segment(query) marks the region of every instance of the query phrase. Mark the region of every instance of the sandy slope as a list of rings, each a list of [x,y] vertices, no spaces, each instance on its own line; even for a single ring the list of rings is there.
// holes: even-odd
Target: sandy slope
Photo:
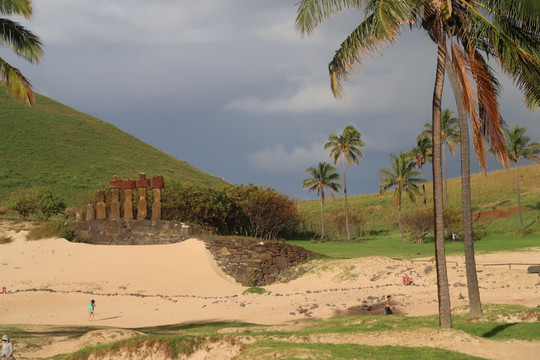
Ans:
[[[103,246],[71,243],[63,239],[27,241],[24,231],[8,233],[15,241],[0,246],[0,287],[6,287],[6,294],[0,294],[0,320],[4,324],[88,325],[87,303],[94,298],[97,305],[94,325],[127,328],[197,321],[235,320],[266,324],[290,323],[308,317],[328,317],[344,314],[382,314],[383,299],[386,294],[392,294],[395,313],[409,315],[436,314],[437,310],[435,275],[434,264],[425,259],[417,261],[375,258],[311,262],[308,274],[289,283],[268,286],[269,295],[241,295],[245,288],[221,272],[200,240],[191,239],[178,244],[147,246]],[[533,306],[540,305],[540,277],[526,273],[526,266],[495,266],[485,267],[478,265],[482,303],[512,303]],[[467,292],[463,257],[451,256],[448,261],[452,307],[466,304]],[[531,251],[478,255],[477,264],[497,263],[501,262],[540,263],[540,247]],[[410,275],[413,286],[402,286],[402,275]]]

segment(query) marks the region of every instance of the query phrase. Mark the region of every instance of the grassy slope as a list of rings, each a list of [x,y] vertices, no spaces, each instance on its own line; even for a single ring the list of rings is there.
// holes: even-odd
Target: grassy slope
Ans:
[[[471,177],[471,185],[473,214],[495,210],[500,210],[511,213],[509,217],[502,219],[490,218],[480,221],[475,219],[475,227],[482,226],[489,229],[493,232],[500,233],[517,230],[519,226],[516,211],[517,203],[515,185],[515,174],[513,166],[508,171],[502,170],[491,172],[486,175],[474,173]],[[363,227],[367,231],[388,233],[396,230],[397,226],[397,207],[393,201],[393,192],[389,192],[382,195],[374,194],[348,196],[349,208],[363,219]],[[520,165],[519,171],[520,177],[521,202],[524,209],[524,220],[525,226],[529,225],[536,230],[540,230],[540,178],[540,165],[532,165],[526,166]],[[310,217],[315,227],[320,228],[320,200],[299,201],[299,209]],[[448,179],[448,194],[450,207],[460,211],[461,205],[461,184],[459,178]],[[407,197],[403,198],[402,208],[403,214],[410,214],[423,208],[421,192],[417,196],[418,204],[414,204]],[[341,197],[335,200],[329,199],[325,202],[325,212],[330,213],[343,208],[343,198]],[[426,187],[428,208],[432,207],[432,183],[426,183]]]
[[[75,110],[36,93],[36,103],[30,108],[7,97],[4,89],[0,87],[0,202],[10,193],[17,188],[36,185],[49,186],[60,193],[69,204],[74,204],[89,191],[98,188],[109,180],[116,174],[123,178],[137,178],[140,172],[146,172],[148,177],[160,174],[164,176],[166,181],[174,180],[206,184],[218,184],[221,180],[195,168],[186,162],[177,159],[124,132],[113,125]]]

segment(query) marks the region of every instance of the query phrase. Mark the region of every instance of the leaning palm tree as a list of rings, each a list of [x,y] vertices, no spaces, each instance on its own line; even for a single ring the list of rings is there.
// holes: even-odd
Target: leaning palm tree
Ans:
[[[433,177],[435,244],[439,306],[439,323],[441,327],[452,327],[445,255],[443,225],[441,150],[440,128],[441,106],[445,69],[447,62],[447,40],[451,39],[452,51],[452,61],[459,79],[467,114],[471,116],[475,149],[482,147],[482,135],[488,133],[502,155],[501,132],[497,107],[493,101],[496,90],[492,85],[495,78],[478,51],[483,51],[497,61],[505,73],[509,74],[524,93],[528,107],[533,108],[540,106],[540,81],[538,48],[539,8],[535,0],[509,1],[478,0],[473,3],[467,0],[427,0],[391,1],[375,0],[371,1],[325,0],[300,0],[295,27],[303,34],[312,34],[318,25],[330,17],[346,10],[364,10],[365,14],[363,21],[340,46],[329,66],[332,92],[339,98],[343,92],[341,82],[348,80],[362,62],[362,56],[381,55],[385,46],[396,41],[403,27],[408,25],[417,24],[424,28],[437,46],[437,59],[432,107],[433,145]],[[454,38],[458,39],[464,50],[462,57]],[[471,91],[475,87],[478,91],[475,99]],[[477,86],[471,86],[469,74]]]
[[[448,207],[448,195],[447,172],[446,150],[448,150],[451,156],[456,153],[456,145],[460,142],[459,120],[453,116],[453,112],[448,109],[444,109],[441,115],[441,141],[443,146],[442,157],[444,173],[444,186],[445,202],[444,200],[445,207]],[[425,130],[420,135],[417,140],[419,141],[423,138],[427,137],[431,137],[432,132],[432,128],[431,124],[427,123],[424,126]]]
[[[420,170],[423,179],[424,179],[423,166],[426,162],[431,162],[432,146],[430,136],[419,136],[417,139],[417,146],[411,150],[411,154],[413,157],[416,165]],[[423,199],[424,207],[427,208],[426,192],[425,188],[425,184],[422,184],[423,195]]]
[[[303,190],[308,189],[308,191],[316,191],[318,196],[320,197],[321,207],[321,235],[320,239],[324,240],[324,212],[325,190],[334,198],[334,193],[339,192],[341,185],[335,181],[339,180],[339,175],[336,171],[336,168],[325,162],[319,162],[318,167],[317,168],[311,167],[307,168],[305,172],[310,174],[312,178],[305,179],[302,184]]]
[[[380,180],[380,193],[386,192],[390,189],[395,188],[394,193],[394,201],[398,208],[398,224],[400,237],[402,238],[401,214],[402,194],[406,193],[412,201],[416,203],[416,199],[415,194],[418,190],[418,185],[426,180],[416,177],[421,174],[417,171],[414,171],[415,163],[410,153],[400,151],[399,155],[397,157],[394,153],[390,153],[392,170],[384,168],[379,170],[378,174],[383,176]]]
[[[0,44],[11,49],[18,55],[34,64],[38,64],[43,54],[42,44],[38,36],[37,36],[20,24],[3,17],[16,15],[21,16],[27,19],[31,19],[32,13],[31,0],[4,0],[0,2]],[[19,69],[12,66],[2,58],[0,57],[0,80],[11,96],[30,105],[32,104],[34,97],[29,80],[23,76]]]
[[[515,163],[515,168],[516,190],[517,196],[518,212],[521,229],[524,230],[524,225],[522,215],[519,184],[518,163],[522,160],[534,161],[540,163],[540,143],[530,143],[530,138],[524,134],[526,130],[526,128],[515,125],[510,129],[505,129],[504,131],[506,136],[507,142],[506,146],[508,158]]]
[[[345,161],[346,159],[350,167],[353,163],[358,166],[358,157],[365,157],[360,148],[365,146],[364,142],[360,139],[361,135],[359,131],[351,124],[344,129],[342,134],[338,135],[333,133],[329,136],[329,140],[324,147],[325,149],[331,149],[330,153],[330,157],[333,157],[335,167],[342,158],[343,168],[343,187],[345,211],[345,221],[347,237],[347,241],[351,241],[351,237],[349,225],[349,218],[347,198],[346,173],[346,166]]]

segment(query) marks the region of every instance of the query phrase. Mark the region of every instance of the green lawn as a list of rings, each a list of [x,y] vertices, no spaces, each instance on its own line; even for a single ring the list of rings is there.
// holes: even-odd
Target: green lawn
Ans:
[[[322,242],[314,242],[307,240],[293,240],[287,241],[287,243],[303,247],[309,250],[328,256],[336,258],[351,258],[373,256],[398,257],[403,258],[410,258],[434,256],[434,243],[432,237],[426,239],[425,243],[421,244],[408,243],[404,241],[397,235],[381,236],[350,242],[340,242],[336,241]],[[525,236],[508,234],[493,234],[475,242],[475,252],[480,253],[499,251],[520,251],[530,247],[540,246],[540,232],[538,231]],[[448,240],[445,247],[447,255],[460,254],[464,254],[463,241],[455,244]]]

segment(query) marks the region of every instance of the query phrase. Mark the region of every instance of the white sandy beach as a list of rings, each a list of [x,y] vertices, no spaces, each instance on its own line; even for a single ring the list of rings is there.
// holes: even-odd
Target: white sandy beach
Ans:
[[[98,326],[130,328],[201,321],[241,321],[264,324],[290,324],[308,318],[326,318],[338,315],[355,314],[383,314],[383,298],[388,294],[392,295],[395,314],[406,315],[436,314],[438,308],[434,264],[427,259],[411,261],[376,257],[359,259],[327,261],[324,267],[313,265],[314,269],[299,279],[287,283],[265,286],[269,294],[261,295],[241,295],[246,288],[240,285],[221,271],[201,240],[191,239],[178,244],[139,246],[112,246],[71,243],[64,239],[50,239],[27,241],[25,231],[18,232],[10,231],[13,242],[0,245],[0,288],[5,287],[6,292],[0,295],[0,318],[2,324],[69,325],[88,325],[87,304],[93,298],[96,302],[96,314],[92,324]],[[481,299],[484,304],[495,303],[518,304],[534,307],[540,304],[540,276],[526,273],[527,266],[481,266],[496,263],[540,263],[540,247],[530,251],[477,255]],[[462,256],[452,256],[447,259],[452,307],[468,304],[464,260]],[[402,284],[403,275],[409,275],[413,284],[407,287]],[[540,347],[537,343],[535,348],[540,354]]]

